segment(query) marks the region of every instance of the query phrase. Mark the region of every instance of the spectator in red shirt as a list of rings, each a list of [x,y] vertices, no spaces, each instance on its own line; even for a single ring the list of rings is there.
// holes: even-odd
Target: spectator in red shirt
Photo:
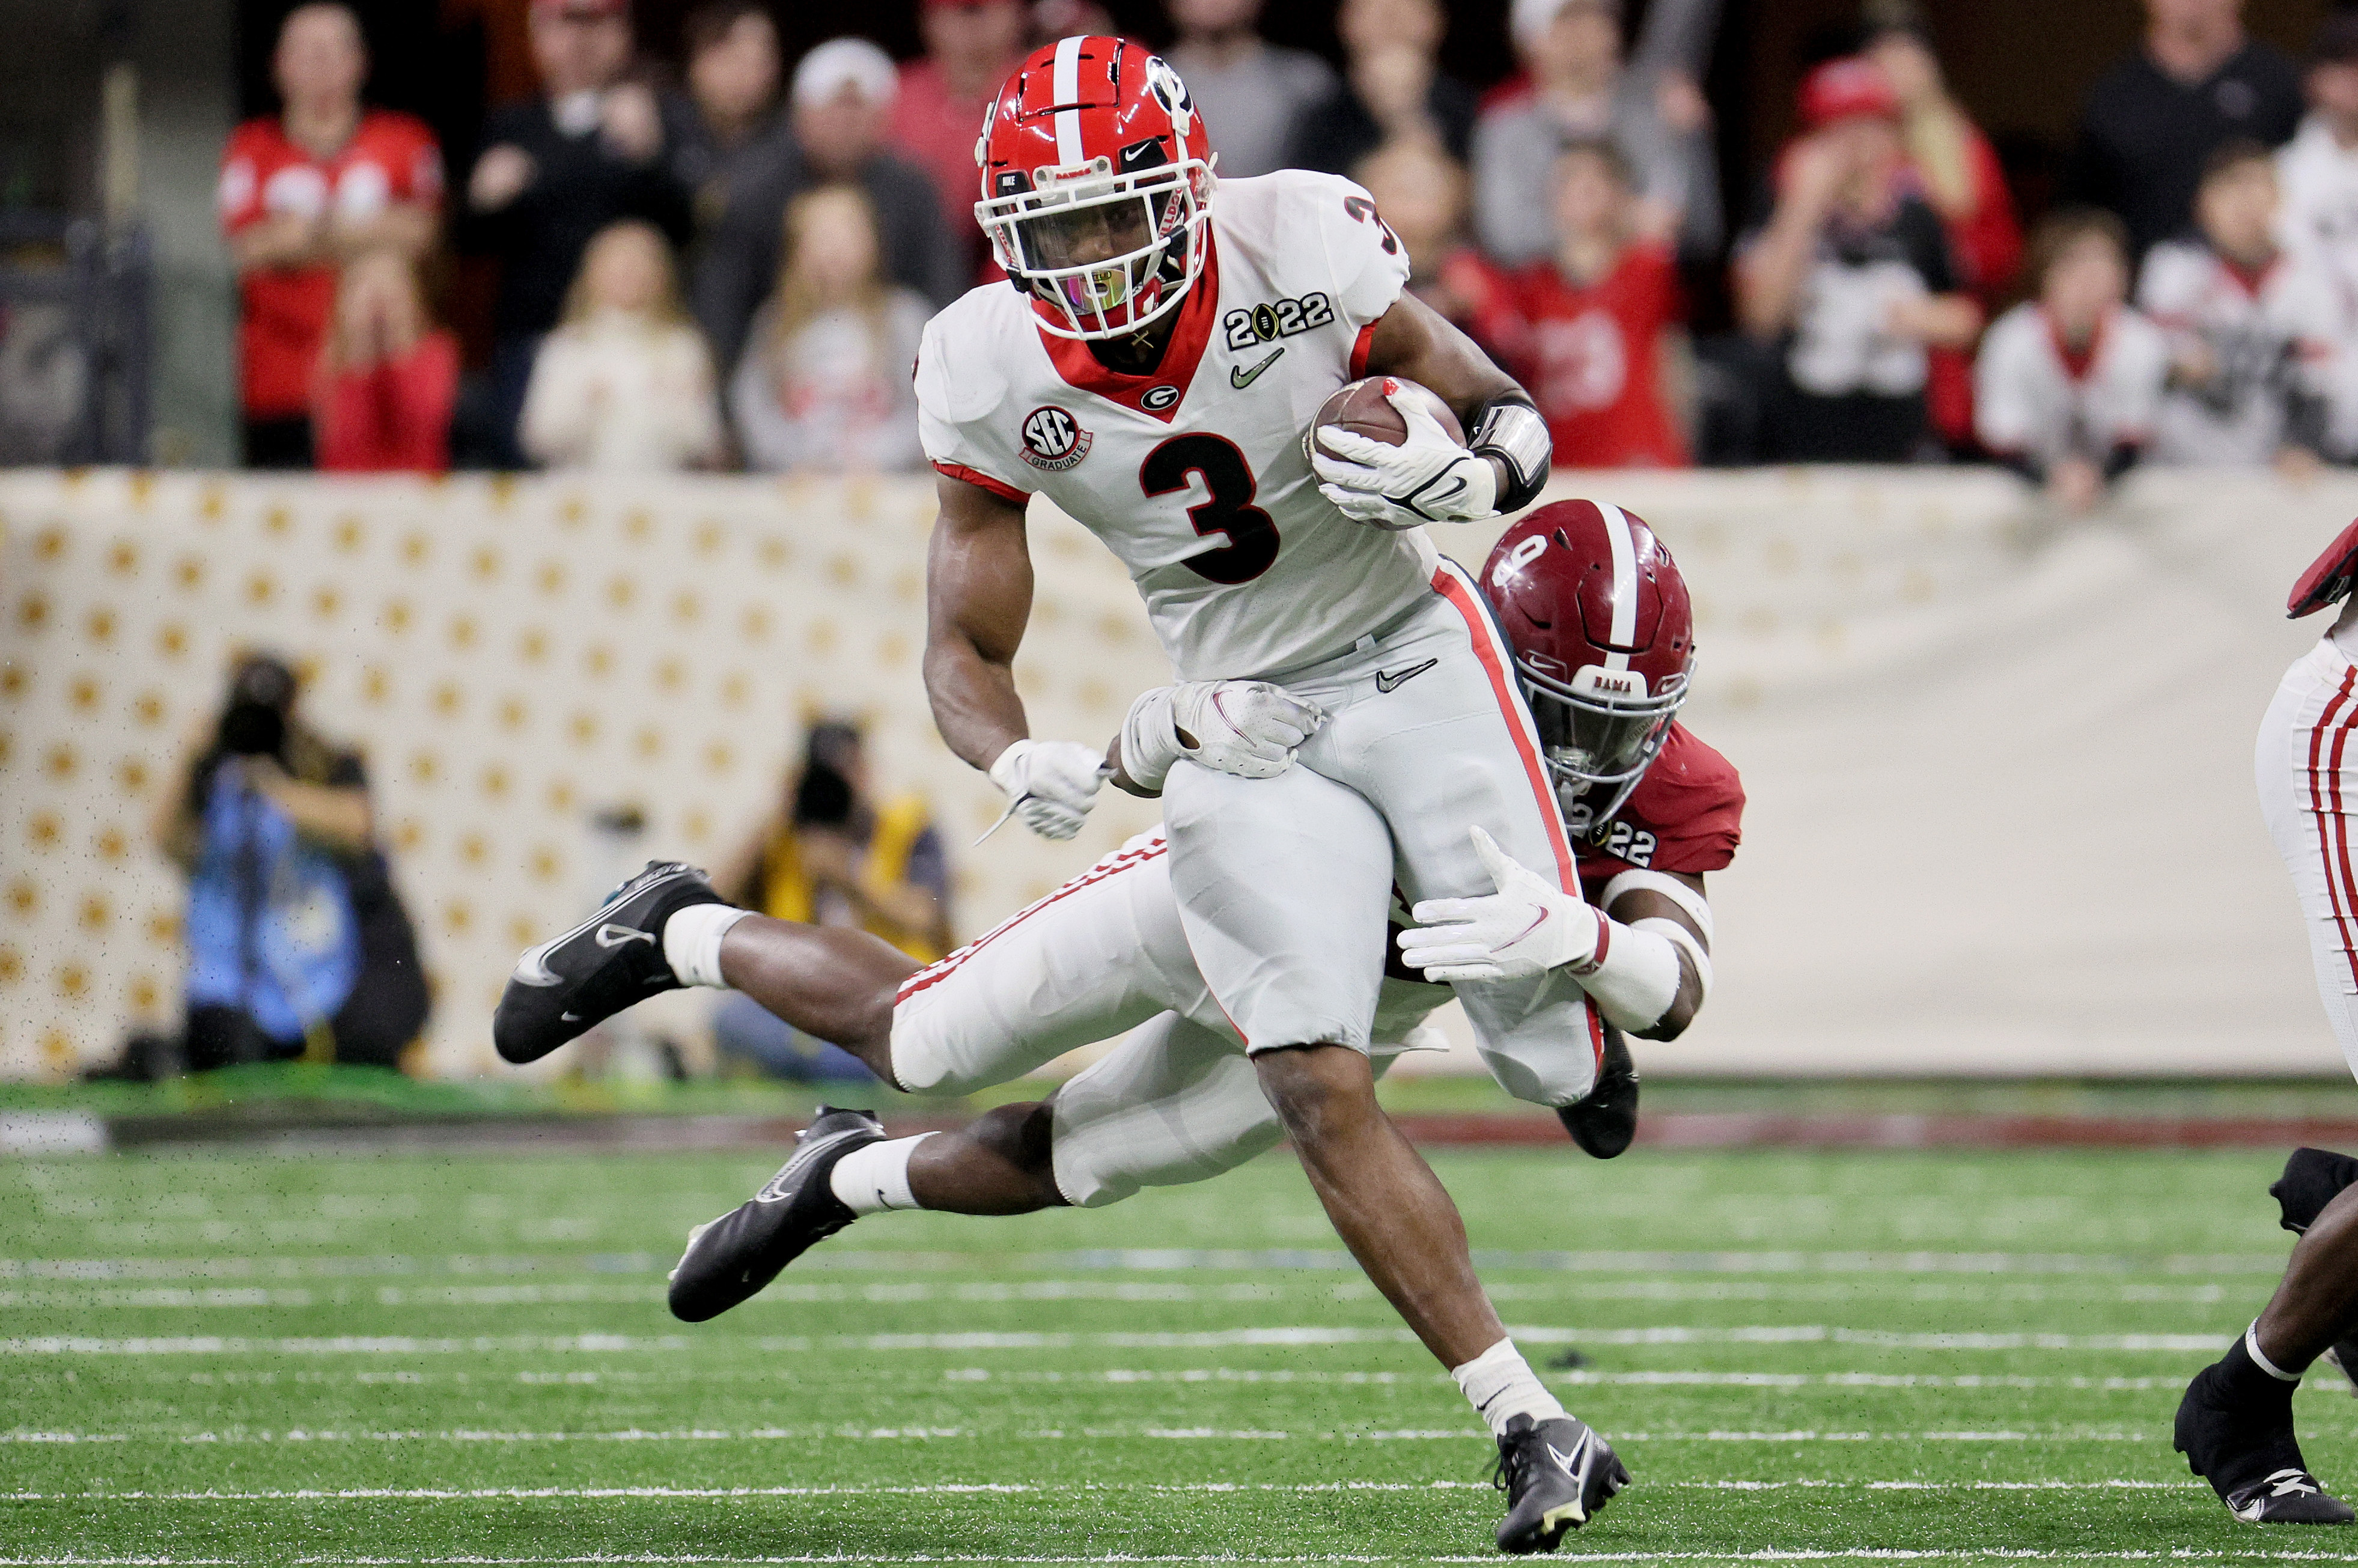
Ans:
[[[979,278],[996,276],[971,211],[979,190],[974,145],[987,108],[1009,73],[1022,58],[1027,16],[1020,0],[924,0],[919,19],[926,54],[899,66],[899,91],[893,103],[887,139],[898,151],[926,172],[939,193],[947,233],[959,237],[968,254],[968,269]]]
[[[1368,191],[1412,259],[1409,290],[1475,340],[1493,358],[1506,363],[1520,340],[1509,278],[1468,243],[1465,233],[1468,200],[1466,170],[1428,136],[1401,136],[1390,141],[1355,165],[1350,176]]]
[[[442,473],[449,467],[449,434],[461,361],[454,335],[432,327],[413,263],[396,252],[377,251],[350,262],[341,272],[333,324],[319,365],[314,417],[318,467],[324,471]]]
[[[1924,22],[1913,0],[1879,0],[1868,9],[1868,40],[1862,54],[1880,68],[1899,103],[1901,131],[1909,163],[1921,193],[1942,220],[1961,287],[1990,315],[2006,303],[2022,258],[2023,236],[1999,160],[1988,139],[1948,92]],[[1968,356],[1960,349],[1931,350],[1927,391],[1929,415],[1936,429],[1953,449],[1970,445],[1974,431],[1972,372]]]
[[[1682,362],[1681,307],[1672,247],[1666,238],[1639,238],[1638,201],[1630,166],[1614,143],[1596,140],[1573,143],[1557,160],[1554,208],[1558,242],[1554,256],[1531,267],[1518,279],[1525,334],[1523,378],[1549,423],[1556,461],[1560,467],[1682,467],[1689,461],[1686,441],[1672,416],[1669,388]]]
[[[358,18],[342,4],[315,2],[291,11],[280,30],[272,70],[284,107],[278,116],[255,118],[236,128],[225,150],[219,193],[223,224],[242,284],[240,339],[245,460],[252,468],[301,469],[313,462],[310,407],[314,372],[333,311],[339,264],[363,252],[385,248],[414,259],[434,243],[443,173],[438,146],[424,124],[404,114],[363,108],[359,96],[369,61]]]

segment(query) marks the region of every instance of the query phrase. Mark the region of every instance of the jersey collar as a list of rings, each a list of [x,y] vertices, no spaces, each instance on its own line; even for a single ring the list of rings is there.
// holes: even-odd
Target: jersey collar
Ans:
[[[1203,229],[1206,251],[1204,268],[1177,312],[1173,335],[1156,369],[1149,374],[1133,375],[1110,370],[1095,358],[1085,342],[1040,330],[1039,335],[1057,373],[1069,384],[1167,424],[1174,418],[1212,337],[1218,312],[1218,259],[1210,224]],[[1169,388],[1168,401],[1158,407],[1145,401],[1159,388]]]
[[[2044,321],[2054,354],[2068,378],[2075,383],[2084,381],[2103,351],[2112,320],[2113,312],[2109,310],[2100,317],[2087,343],[2076,350],[2068,344],[2055,320],[2041,306],[2039,312]]]

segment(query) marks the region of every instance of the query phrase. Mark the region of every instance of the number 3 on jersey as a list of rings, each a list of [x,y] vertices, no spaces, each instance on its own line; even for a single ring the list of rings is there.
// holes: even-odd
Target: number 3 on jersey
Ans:
[[[1152,499],[1187,491],[1191,478],[1201,478],[1208,499],[1188,509],[1188,519],[1199,536],[1226,535],[1226,546],[1190,557],[1184,564],[1204,579],[1224,585],[1242,584],[1262,575],[1275,562],[1281,543],[1277,528],[1267,513],[1251,504],[1257,495],[1257,481],[1240,450],[1228,439],[1211,433],[1196,432],[1175,437],[1156,447],[1141,464],[1140,480],[1143,493]]]

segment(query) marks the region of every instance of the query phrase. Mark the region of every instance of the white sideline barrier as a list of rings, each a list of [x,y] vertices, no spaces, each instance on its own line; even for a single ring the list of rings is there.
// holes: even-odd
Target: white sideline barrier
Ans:
[[[722,859],[773,800],[806,715],[845,708],[871,721],[880,778],[927,792],[954,843],[960,929],[977,933],[1152,820],[1153,807],[1110,793],[1077,845],[1048,846],[1012,827],[968,849],[1001,804],[935,736],[917,674],[931,484],[708,479],[370,481],[25,470],[0,475],[0,1076],[55,1075],[112,1053],[134,1020],[163,1023],[177,1010],[178,880],[146,840],[155,803],[190,734],[213,714],[227,654],[241,643],[287,649],[314,672],[314,720],[368,752],[383,827],[439,991],[429,1060],[445,1076],[492,1069],[486,1019],[516,948],[583,911],[599,877],[586,813],[624,800],[647,811],[646,853]],[[1824,470],[1563,476],[1556,492],[1614,498],[1658,524],[1696,590],[1702,657],[1692,723],[1744,769],[1751,798],[1744,851],[1713,889],[1722,935],[1713,1006],[1687,1040],[1647,1050],[1655,1069],[1749,1072],[2230,1073],[2336,1070],[2284,875],[2259,826],[2249,772],[2253,730],[2283,667],[2317,632],[2281,618],[2289,580],[2358,504],[2358,480],[2293,488],[2266,475],[2140,475],[2108,518],[2063,529],[2037,521],[2016,481],[1996,472]],[[1078,527],[1043,505],[1033,519],[1040,597],[1019,670],[1036,733],[1097,741],[1110,734],[1134,690],[1169,677],[1123,570]],[[1491,530],[1456,530],[1442,545],[1478,568]]]

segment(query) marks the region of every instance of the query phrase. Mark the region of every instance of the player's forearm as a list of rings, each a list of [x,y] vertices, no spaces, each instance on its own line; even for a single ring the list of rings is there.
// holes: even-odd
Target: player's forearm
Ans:
[[[399,203],[362,221],[336,222],[329,234],[329,243],[341,259],[349,259],[374,250],[390,249],[415,259],[431,247],[438,230],[438,218],[432,207]]]
[[[1028,719],[1009,664],[990,661],[963,634],[953,630],[929,642],[925,662],[925,681],[936,728],[954,754],[984,772],[1011,744],[1029,737]]]

